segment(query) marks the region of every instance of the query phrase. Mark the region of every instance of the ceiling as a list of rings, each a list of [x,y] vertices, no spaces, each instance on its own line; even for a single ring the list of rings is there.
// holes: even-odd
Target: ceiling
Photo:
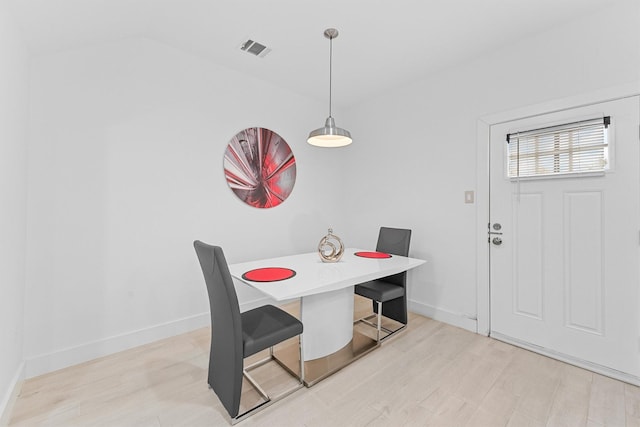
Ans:
[[[329,41],[322,36],[325,28],[336,27],[341,33],[333,43],[333,105],[339,108],[357,104],[381,89],[391,88],[461,62],[470,60],[514,41],[562,24],[567,21],[612,5],[636,0],[392,0],[49,0],[7,0],[10,5],[32,53],[40,55],[132,37],[146,37],[207,58],[223,66],[252,75],[302,94],[328,103]],[[248,37],[273,49],[265,58],[259,58],[243,52],[238,47]]]

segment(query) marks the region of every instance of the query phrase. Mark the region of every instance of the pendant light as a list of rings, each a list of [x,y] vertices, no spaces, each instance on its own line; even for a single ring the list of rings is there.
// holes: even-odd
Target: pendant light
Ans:
[[[329,94],[329,116],[326,120],[324,127],[315,130],[310,133],[307,142],[312,145],[322,147],[340,147],[348,145],[352,143],[350,132],[342,128],[336,127],[334,119],[331,115],[332,75],[332,43],[333,39],[338,37],[339,34],[337,29],[329,28],[324,31],[324,36],[330,40],[330,71]]]

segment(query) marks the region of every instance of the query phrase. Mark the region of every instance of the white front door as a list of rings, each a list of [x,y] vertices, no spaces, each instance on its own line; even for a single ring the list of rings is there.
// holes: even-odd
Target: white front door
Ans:
[[[640,215],[639,97],[631,97],[491,126],[490,161],[490,218],[489,231],[503,233],[490,235],[492,241],[496,236],[503,242],[490,243],[490,289],[491,335],[570,361],[581,362],[584,366],[619,372],[640,379],[639,295]],[[515,130],[535,129],[564,121],[568,122],[595,115],[610,116],[609,141],[610,146],[609,171],[599,175],[512,180],[506,177],[506,135]]]

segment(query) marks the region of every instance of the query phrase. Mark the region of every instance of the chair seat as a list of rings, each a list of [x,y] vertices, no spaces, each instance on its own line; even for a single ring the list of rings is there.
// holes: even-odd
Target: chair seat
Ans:
[[[268,348],[285,340],[297,336],[303,332],[303,325],[299,320],[280,309],[272,305],[266,305],[242,313],[243,355],[246,357]]]
[[[367,282],[355,286],[355,293],[362,296],[383,303],[398,298],[403,297],[404,293],[404,287],[389,283],[382,280],[374,280]]]

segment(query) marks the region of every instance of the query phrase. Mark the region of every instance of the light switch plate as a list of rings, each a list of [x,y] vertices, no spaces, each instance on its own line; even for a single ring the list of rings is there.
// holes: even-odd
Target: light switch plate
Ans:
[[[474,191],[472,190],[468,191],[465,191],[465,203],[468,204],[473,204],[474,202]]]

